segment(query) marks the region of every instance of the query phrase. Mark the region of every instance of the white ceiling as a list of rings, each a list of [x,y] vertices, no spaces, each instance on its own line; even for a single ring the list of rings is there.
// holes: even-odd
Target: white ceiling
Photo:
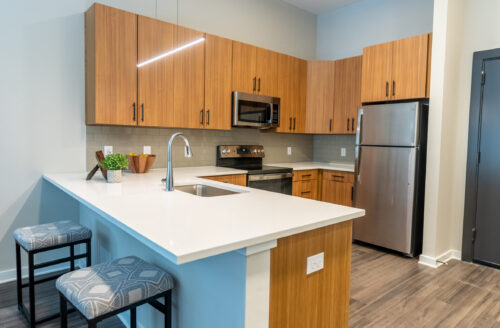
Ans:
[[[283,1],[305,10],[313,13],[317,14],[336,9],[354,3],[360,0],[283,0]]]

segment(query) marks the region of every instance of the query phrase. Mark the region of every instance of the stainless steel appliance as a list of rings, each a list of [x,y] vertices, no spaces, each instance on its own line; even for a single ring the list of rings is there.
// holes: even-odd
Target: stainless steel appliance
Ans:
[[[421,251],[423,218],[428,105],[425,101],[362,106],[359,110],[355,152],[356,162],[356,174],[354,194],[354,206],[366,210],[365,217],[355,220],[353,231],[354,239],[360,241],[390,249],[412,256],[418,255]]]
[[[265,154],[263,145],[217,145],[216,166],[247,170],[247,186],[254,188],[291,195],[292,193],[292,188],[293,168],[276,167],[263,165],[263,159]]]
[[[233,96],[232,103],[233,107],[232,118],[232,125],[236,127],[251,127],[263,129],[279,127],[280,103],[280,99],[278,98],[260,95],[237,92],[233,92]]]

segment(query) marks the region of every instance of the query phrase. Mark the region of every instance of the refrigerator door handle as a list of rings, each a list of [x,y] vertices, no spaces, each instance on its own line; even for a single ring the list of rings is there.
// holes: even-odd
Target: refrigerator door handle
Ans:
[[[357,123],[358,121],[356,132],[356,145],[360,145],[361,140],[362,122],[363,115],[364,111],[363,108],[359,108],[358,113],[358,118]]]
[[[360,184],[361,182],[361,175],[360,168],[362,148],[358,145],[356,145],[355,148],[355,168],[356,180],[356,184]]]

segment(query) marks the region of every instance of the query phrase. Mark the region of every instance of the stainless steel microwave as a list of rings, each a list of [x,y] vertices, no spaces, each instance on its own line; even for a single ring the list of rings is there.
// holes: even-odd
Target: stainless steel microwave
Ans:
[[[233,108],[232,115],[232,125],[236,127],[251,127],[265,129],[278,127],[280,118],[280,98],[266,96],[239,92],[233,92],[232,103]]]

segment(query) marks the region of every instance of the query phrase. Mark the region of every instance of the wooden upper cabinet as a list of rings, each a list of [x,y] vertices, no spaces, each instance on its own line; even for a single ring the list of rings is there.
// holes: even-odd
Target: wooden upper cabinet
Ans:
[[[395,41],[393,45],[393,74],[392,95],[393,99],[398,100],[424,98],[428,97],[427,90],[428,63],[430,62],[429,55],[429,34],[424,34],[418,36]]]
[[[291,56],[280,54],[278,57],[278,74],[279,78],[277,82],[277,95],[280,99],[280,126],[276,130],[276,132],[293,132],[294,105],[293,84],[293,68],[294,62]]]
[[[361,105],[361,85],[362,63],[362,56],[359,56],[335,61],[334,84],[334,133],[339,134],[355,134],[357,126],[357,113],[358,109]]]
[[[210,129],[231,129],[231,94],[232,90],[231,86],[232,64],[232,40],[227,39],[207,34],[205,44],[205,121],[204,127]]]
[[[333,123],[334,83],[334,62],[330,61],[308,61],[307,76],[307,101],[306,124],[306,132],[310,133],[327,134],[333,133]]]
[[[85,54],[86,124],[127,125],[137,125],[137,15],[95,3],[85,14]]]
[[[392,79],[393,43],[391,42],[365,48],[363,49],[362,76],[362,102],[370,102],[385,101],[390,99],[390,86]]]
[[[204,98],[205,82],[204,78],[205,56],[205,52],[204,41],[174,54],[174,105],[173,126],[181,128],[203,128],[204,118]],[[180,26],[176,26],[175,41],[176,47],[181,46],[204,36],[204,33]]]
[[[294,99],[293,104],[294,119],[293,122],[293,133],[306,133],[306,111],[307,77],[307,61],[297,58],[293,58],[293,70],[295,78],[292,82],[292,95]]]
[[[256,66],[257,88],[257,93],[262,95],[269,96],[276,96],[277,92],[278,66],[278,53],[273,51],[261,48],[257,48],[256,53]]]
[[[138,68],[138,124],[142,126],[154,126],[169,127],[173,126],[174,82],[174,60],[173,56],[168,56],[161,59]],[[139,63],[143,62],[175,48],[174,39],[176,26],[172,24],[143,16],[138,16],[138,47],[137,51]]]
[[[431,34],[425,34],[412,37],[365,48],[363,52],[362,87],[362,103],[385,101],[427,98],[429,94],[428,88],[430,71]]]
[[[241,42],[233,41],[233,54],[232,77],[232,91],[235,91],[249,93],[254,93],[257,89],[256,61],[257,53],[257,47],[246,44]]]

